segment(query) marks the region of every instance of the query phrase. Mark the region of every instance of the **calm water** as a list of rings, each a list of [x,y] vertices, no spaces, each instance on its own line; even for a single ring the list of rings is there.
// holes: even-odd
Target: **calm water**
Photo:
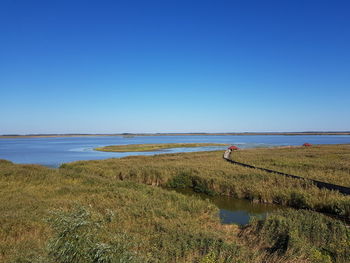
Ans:
[[[194,196],[198,197],[202,199],[207,199],[217,206],[220,210],[219,211],[219,216],[222,224],[238,224],[243,225],[249,223],[250,218],[253,216],[261,218],[265,217],[268,213],[282,208],[279,206],[268,204],[258,204],[247,201],[249,200],[234,199],[229,197],[223,196],[210,196],[203,194],[193,192],[191,189],[177,189],[174,191],[187,195]]]
[[[306,142],[314,144],[341,144],[350,143],[350,135],[334,135],[330,136],[324,135],[305,135],[296,136],[264,135],[234,136],[224,135],[216,136],[212,135],[188,136],[184,135],[182,136],[138,136],[131,138],[127,138],[120,136],[104,136],[82,137],[33,138],[28,138],[0,139],[0,159],[6,159],[18,163],[31,163],[40,164],[52,167],[57,167],[62,163],[80,160],[92,160],[110,158],[118,158],[131,155],[149,155],[165,153],[187,152],[224,149],[225,147],[180,148],[151,152],[113,153],[94,151],[93,149],[97,147],[112,145],[140,144],[149,143],[220,143],[235,144],[241,148],[264,147],[268,147],[286,145],[300,145]]]
[[[187,136],[138,136],[131,138],[127,138],[120,136],[69,137],[45,138],[26,138],[0,139],[0,159],[6,159],[18,163],[31,163],[40,164],[52,167],[58,167],[60,164],[80,160],[92,160],[110,158],[118,158],[131,155],[150,155],[164,153],[189,152],[211,150],[222,150],[227,147],[180,148],[151,152],[113,153],[94,151],[94,148],[103,146],[112,145],[140,144],[151,143],[224,143],[237,145],[241,148],[266,147],[289,145],[300,145],[306,142],[314,144],[350,144],[350,135],[338,135],[328,136],[324,135],[286,136],[263,135],[255,136],[222,136],[207,135],[195,136]],[[276,206],[260,204],[255,204],[245,200],[239,200],[221,196],[212,197],[195,193],[186,190],[181,193],[193,195],[210,200],[220,209],[220,219],[223,224],[247,224],[252,216],[264,217],[269,212],[277,209]]]

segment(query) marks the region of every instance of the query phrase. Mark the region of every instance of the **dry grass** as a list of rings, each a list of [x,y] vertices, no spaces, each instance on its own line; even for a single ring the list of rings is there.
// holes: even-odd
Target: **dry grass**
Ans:
[[[237,151],[232,153],[231,156],[234,160],[260,167],[267,168],[304,177],[331,183],[350,187],[350,145],[318,145],[320,146],[267,149],[265,148],[243,150]]]
[[[197,153],[160,155],[148,157],[141,156],[97,161],[82,161],[64,165],[59,169],[51,169],[36,165],[16,165],[6,161],[0,161],[0,262],[33,262],[60,263],[62,258],[49,256],[47,243],[50,239],[59,237],[60,232],[52,228],[47,219],[52,217],[51,211],[58,209],[66,214],[66,218],[72,218],[72,213],[77,205],[84,207],[92,214],[92,219],[100,224],[99,232],[92,236],[101,244],[115,244],[112,242],[125,242],[128,252],[137,254],[142,262],[239,262],[254,263],[258,262],[281,263],[303,262],[344,263],[349,262],[350,233],[348,228],[341,222],[311,211],[295,210],[271,213],[266,220],[255,221],[243,228],[219,225],[218,209],[209,202],[151,186],[191,187],[196,190],[211,194],[215,193],[249,199],[253,201],[272,202],[349,216],[350,206],[350,198],[328,190],[320,190],[308,183],[265,173],[230,164],[222,159],[222,152],[201,152]],[[336,175],[345,176],[340,170],[347,169],[349,146],[323,146],[312,149],[296,149],[250,150],[242,151],[237,154],[250,156],[252,162],[263,151],[277,162],[280,156],[286,161],[282,153],[301,156],[300,151],[312,151],[315,166],[330,167],[333,163]],[[71,247],[72,253],[80,248],[79,243]],[[326,153],[333,158],[323,158]],[[87,228],[88,233],[93,233],[91,229]],[[318,153],[322,161],[318,161]],[[60,225],[60,217],[56,221]],[[93,247],[95,243],[88,244]]]
[[[106,242],[114,236],[126,233],[138,244],[131,249],[137,253],[141,254],[144,259],[154,262],[189,262],[197,259],[208,253],[209,248],[221,253],[223,258],[229,256],[235,251],[224,250],[216,245],[227,239],[226,246],[235,246],[230,239],[227,232],[221,225],[217,216],[218,209],[210,202],[153,187],[127,182],[122,182],[91,175],[68,175],[61,171],[34,165],[17,165],[4,161],[0,161],[0,253],[0,262],[35,262],[41,256],[47,256],[46,245],[53,232],[47,221],[50,216],[50,211],[58,209],[66,211],[70,211],[78,204],[86,207],[94,214],[105,216],[112,212],[114,218],[105,226],[106,230],[112,236],[101,236]]]
[[[146,184],[175,187],[191,187],[200,192],[230,196],[237,198],[244,198],[256,202],[275,203],[300,208],[304,208],[344,216],[350,219],[350,198],[334,191],[319,189],[310,183],[302,180],[298,180],[235,165],[223,160],[221,151],[205,152],[128,157],[119,159],[112,159],[93,161],[81,161],[63,165],[60,169],[70,174],[86,174],[104,177],[114,180],[128,180]],[[326,176],[330,178],[342,175],[345,179],[349,175],[346,171],[349,164],[343,161],[348,158],[350,146],[320,146],[313,149],[314,153],[320,160],[313,163],[314,169],[318,171],[313,178],[321,180]],[[311,151],[311,149],[298,148],[282,149],[252,149],[235,152],[234,155],[241,161],[255,164],[252,160],[272,160],[276,163],[283,161],[287,163],[288,157],[284,157],[282,153],[302,159],[299,152]],[[329,159],[323,157],[324,151],[334,157]],[[300,164],[302,171],[308,171],[308,166]],[[322,172],[324,167],[333,167],[331,175],[329,169]],[[262,162],[257,164],[264,166]]]
[[[169,143],[165,144],[141,144],[119,145],[107,146],[103,147],[95,148],[95,150],[109,152],[138,152],[157,151],[166,149],[177,148],[192,148],[197,147],[218,146],[225,146],[226,144],[204,143]]]

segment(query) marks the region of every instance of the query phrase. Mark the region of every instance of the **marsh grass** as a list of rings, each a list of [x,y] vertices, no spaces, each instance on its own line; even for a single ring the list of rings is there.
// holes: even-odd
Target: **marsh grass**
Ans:
[[[271,214],[264,220],[255,219],[239,234],[248,242],[254,242],[257,247],[263,247],[271,253],[266,255],[269,260],[275,260],[277,256],[284,261],[301,262],[315,262],[320,263],[343,262],[349,262],[350,258],[350,232],[349,227],[328,217],[313,212],[300,210],[298,211],[287,209]]]
[[[16,165],[6,161],[0,161],[0,226],[0,262],[53,262],[97,262],[78,257],[81,261],[73,261],[69,255],[69,251],[75,255],[81,251],[82,255],[86,249],[106,249],[115,247],[115,238],[126,234],[134,244],[125,249],[126,255],[142,255],[143,262],[194,262],[210,251],[214,251],[222,259],[233,257],[239,248],[231,238],[230,231],[222,227],[217,216],[218,210],[210,202],[153,187],[143,185],[132,182],[122,182],[99,176],[79,174],[71,175],[56,169],[51,169],[34,165]],[[77,205],[85,207],[90,215],[81,214],[74,212]],[[51,211],[60,211],[53,221],[46,221],[53,216]],[[76,243],[69,242],[75,236],[80,236]],[[120,262],[107,260],[98,262]],[[73,228],[83,222],[80,228]],[[100,227],[96,228],[95,223],[99,223]],[[97,244],[105,244],[102,248]],[[93,254],[89,258],[97,255]]]
[[[93,161],[80,161],[62,165],[60,171],[72,175],[85,174],[109,178],[113,180],[132,181],[149,185],[163,186],[175,188],[191,188],[198,192],[206,193],[211,195],[215,194],[229,196],[236,198],[247,199],[253,202],[272,203],[298,208],[309,209],[341,216],[350,219],[350,198],[337,192],[318,188],[308,181],[289,178],[232,164],[223,160],[221,151],[212,151],[210,152],[203,152],[159,155],[151,156],[140,156]],[[322,157],[313,164],[315,170],[313,179],[331,178],[331,170],[327,169],[322,173],[324,167],[332,167],[334,177],[349,177],[347,171],[348,163],[344,163],[350,152],[350,146],[320,146],[313,149],[316,159],[325,152],[334,157],[329,159]],[[241,161],[255,164],[254,160],[272,160],[276,163],[287,162],[288,157],[284,157],[283,152],[288,156],[293,156],[298,159],[300,164],[304,161],[299,152],[310,150],[297,148],[283,149],[277,148],[273,149],[251,149],[234,152],[233,156]],[[300,169],[307,174],[309,165],[299,165]],[[264,166],[262,161],[256,164]]]
[[[308,183],[252,170],[247,168],[236,166],[222,160],[222,152],[204,152],[200,153],[159,155],[150,157],[131,157],[98,161],[83,161],[63,165],[58,169],[51,169],[37,165],[18,165],[0,159],[0,262],[32,263],[91,262],[191,262],[195,263],[226,262],[254,263],[258,262],[281,263],[304,262],[349,263],[349,229],[342,222],[311,211],[301,210],[279,211],[271,213],[263,220],[256,219],[242,229],[234,225],[221,225],[218,216],[218,209],[208,201],[166,190],[156,186],[169,186],[174,188],[191,187],[197,191],[209,194],[219,194],[243,198],[259,202],[275,202],[291,206],[349,215],[349,198],[334,192],[319,189]]]
[[[94,150],[100,151],[111,152],[138,152],[157,151],[166,149],[177,148],[192,148],[197,147],[218,146],[225,146],[228,144],[206,143],[166,143],[162,144],[140,144],[118,145],[108,146],[96,148]]]
[[[260,167],[271,169],[304,177],[344,186],[350,187],[350,145],[315,145],[311,147],[275,148],[258,148],[233,152],[231,156],[234,160]]]

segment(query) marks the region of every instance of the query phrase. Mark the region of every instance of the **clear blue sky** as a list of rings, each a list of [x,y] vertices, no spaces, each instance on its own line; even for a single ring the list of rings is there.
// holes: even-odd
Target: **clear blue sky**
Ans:
[[[233,1],[178,0],[142,1],[70,1],[0,0],[0,134],[17,133],[107,133],[130,132],[220,132],[243,131],[331,131],[350,130],[350,1],[319,0]]]

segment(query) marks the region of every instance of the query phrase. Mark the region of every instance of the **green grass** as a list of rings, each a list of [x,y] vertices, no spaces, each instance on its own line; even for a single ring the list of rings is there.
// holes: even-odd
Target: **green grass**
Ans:
[[[123,182],[97,176],[89,175],[67,174],[60,170],[50,169],[35,165],[17,165],[4,161],[0,161],[0,227],[0,262],[35,262],[40,257],[45,257],[45,262],[51,262],[47,254],[47,248],[50,240],[57,241],[63,235],[61,241],[64,245],[60,249],[70,245],[69,240],[76,230],[68,228],[69,225],[74,226],[74,212],[76,206],[85,207],[90,214],[92,218],[81,218],[83,224],[98,223],[100,227],[99,234],[93,244],[113,244],[118,236],[126,236],[132,245],[129,249],[131,254],[136,254],[146,262],[192,262],[204,256],[209,250],[221,255],[222,259],[235,255],[237,244],[231,240],[231,231],[222,227],[219,221],[217,208],[209,202],[186,196],[159,188],[128,182]],[[78,247],[78,243],[85,246],[85,241],[89,240],[87,234],[94,233],[90,226],[81,231],[88,231],[82,234],[83,241],[77,243],[76,247],[71,247],[74,251],[85,248]],[[47,221],[56,209],[58,214],[66,213],[67,221],[61,216],[53,217],[53,225]],[[53,249],[52,262],[63,262],[60,257],[56,255]]]
[[[296,208],[304,208],[350,218],[350,197],[342,195],[337,192],[318,188],[309,182],[285,177],[232,164],[223,160],[221,151],[202,152],[158,155],[154,156],[137,156],[118,159],[112,159],[92,161],[80,161],[62,165],[61,170],[71,174],[88,174],[116,180],[126,180],[151,185],[181,188],[189,187],[199,192],[229,196],[236,198],[247,199],[254,202],[273,203]],[[318,173],[313,178],[321,180],[327,177],[338,176],[349,177],[349,173],[345,172],[348,164],[343,161],[348,156],[350,149],[349,145],[341,146],[320,146],[313,151],[320,151],[320,155],[325,152],[332,156],[339,156],[329,159],[320,157],[321,162],[315,161],[313,166],[324,165],[317,168]],[[250,163],[253,158],[258,158],[272,159],[277,163],[284,159],[282,151],[291,156],[297,155],[301,164],[304,160],[300,157],[300,151],[309,151],[309,149],[299,148],[282,149],[276,148],[269,149],[251,149],[234,152],[232,156],[250,156],[250,158],[239,158],[240,161]],[[308,173],[309,166],[301,166],[300,176]],[[321,170],[326,166],[332,166],[334,170]],[[334,165],[337,161],[339,165]]]
[[[269,252],[268,256],[270,262],[278,259],[282,262],[315,262],[320,263],[343,262],[349,262],[350,258],[350,231],[348,226],[327,217],[308,211],[283,210],[279,212],[270,214],[265,220],[254,220],[245,228],[241,234],[246,240],[246,242],[254,243],[257,248],[263,247]]]
[[[195,263],[226,262],[254,263],[258,262],[281,263],[306,262],[311,263],[349,263],[350,232],[343,222],[312,211],[290,209],[271,213],[263,220],[254,220],[243,228],[233,225],[221,225],[218,216],[218,209],[208,201],[166,190],[158,186],[164,186],[176,188],[191,187],[195,190],[209,194],[219,194],[249,199],[258,202],[273,202],[285,205],[329,212],[349,217],[350,198],[328,190],[321,190],[305,182],[266,173],[230,164],[222,159],[222,151],[131,157],[94,161],[82,161],[63,165],[58,169],[51,169],[37,165],[18,165],[0,159],[0,262],[72,263],[115,262],[191,262]],[[349,146],[315,146],[315,156],[319,151],[336,157],[328,159],[320,157],[323,161],[313,163],[325,166],[343,162],[349,152]],[[265,158],[269,155],[278,163],[281,154],[274,154],[285,149],[272,149],[265,152]],[[261,154],[253,149],[236,152],[239,154],[250,154],[251,158]],[[334,166],[334,176],[338,174],[347,164]],[[299,148],[291,148],[289,153],[300,155]],[[320,168],[320,177],[325,176]]]
[[[226,146],[227,144],[205,143],[168,143],[166,144],[141,144],[119,145],[108,146],[96,148],[94,149],[98,151],[113,152],[138,152],[157,151],[166,149],[177,148],[191,148],[195,147],[216,146]]]
[[[350,145],[317,145],[310,147],[276,148],[277,149],[259,148],[247,150],[236,151],[231,154],[231,158],[237,161],[253,165],[260,167],[267,168],[304,177],[308,178],[345,186],[350,187]]]

